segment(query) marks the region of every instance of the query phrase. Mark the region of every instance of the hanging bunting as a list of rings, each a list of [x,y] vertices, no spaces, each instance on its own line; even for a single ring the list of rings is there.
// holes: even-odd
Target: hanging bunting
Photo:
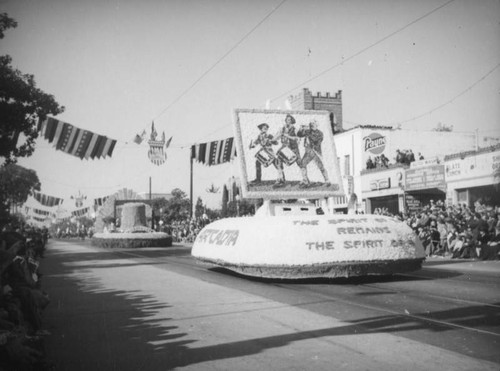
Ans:
[[[79,217],[83,216],[89,213],[90,208],[88,207],[81,209],[72,211],[71,214],[72,216]]]
[[[38,192],[34,192],[33,197],[40,203],[45,206],[51,207],[59,205],[63,204],[63,200],[64,199],[46,195]]]
[[[161,140],[157,139],[157,133],[154,126],[154,122],[153,121],[150,138],[148,142],[150,148],[148,152],[148,156],[151,162],[157,166],[161,165],[166,161],[167,157],[165,150],[169,147],[170,143],[171,143],[172,137],[169,138],[167,142],[165,139],[165,134],[163,131],[162,135]]]
[[[102,206],[106,201],[109,197],[110,196],[104,196],[106,197],[95,198],[94,201],[94,206]]]
[[[33,210],[36,214],[48,216],[51,213],[48,211],[42,210],[34,208],[33,209]]]
[[[141,144],[144,140],[147,134],[145,128],[141,134],[136,134],[133,140],[133,142],[137,144]]]
[[[38,125],[38,129],[43,137],[50,143],[52,143],[56,150],[62,151],[74,156],[84,159],[104,158],[107,156],[111,157],[117,141],[106,137],[106,136],[96,134],[90,131],[78,128],[74,126],[51,117],[47,117],[45,121],[40,121]]]
[[[229,162],[235,158],[236,154],[236,150],[233,136],[223,140],[214,141],[207,143],[202,143],[191,146],[191,157],[198,162],[202,163],[206,165],[211,166]]]

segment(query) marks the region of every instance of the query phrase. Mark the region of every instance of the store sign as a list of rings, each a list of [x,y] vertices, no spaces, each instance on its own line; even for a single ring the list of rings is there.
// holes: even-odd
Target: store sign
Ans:
[[[487,177],[492,176],[497,169],[500,168],[500,151],[494,152],[484,153],[468,157],[455,159],[446,162],[445,166],[446,180],[451,181],[472,178]]]
[[[445,177],[445,169],[443,165],[435,165],[429,167],[414,169],[410,169],[406,171],[406,185],[405,187],[406,191],[411,191],[424,189],[437,188],[444,190],[446,188]]]
[[[370,182],[370,190],[374,191],[375,190],[387,189],[391,187],[391,185],[390,178],[383,178],[385,179],[380,179],[374,180]]]
[[[416,168],[428,166],[437,165],[440,163],[438,157],[434,157],[432,158],[420,160],[415,161],[410,164],[410,168]]]
[[[415,213],[420,211],[422,209],[422,205],[421,202],[410,194],[407,194],[405,198],[407,210],[407,212],[411,213]]]
[[[387,139],[386,137],[378,133],[372,133],[364,138],[363,137],[364,145],[364,150],[365,152],[369,152],[375,155],[379,155],[385,150]]]

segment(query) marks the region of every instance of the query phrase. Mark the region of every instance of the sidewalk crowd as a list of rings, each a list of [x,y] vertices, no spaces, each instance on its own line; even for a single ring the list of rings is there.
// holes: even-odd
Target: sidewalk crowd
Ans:
[[[44,358],[43,337],[49,333],[41,329],[43,311],[49,303],[49,297],[41,288],[41,275],[38,270],[48,236],[48,230],[31,228],[14,230],[12,226],[6,225],[0,234],[0,370],[46,370],[51,369]]]
[[[446,256],[456,259],[463,259],[498,260],[500,251],[500,205],[489,205],[476,202],[472,208],[466,205],[448,205],[444,202],[431,200],[429,204],[424,206],[421,211],[406,215],[402,214],[396,215],[397,218],[404,221],[417,233],[425,248],[427,256]],[[375,213],[388,215],[387,211],[379,209]]]
[[[200,217],[198,218],[187,218],[179,220],[173,221],[172,223],[165,225],[161,227],[161,231],[169,234],[172,236],[173,242],[184,243],[186,242],[191,243],[195,240],[197,235],[201,230],[206,225],[213,221],[205,217]]]

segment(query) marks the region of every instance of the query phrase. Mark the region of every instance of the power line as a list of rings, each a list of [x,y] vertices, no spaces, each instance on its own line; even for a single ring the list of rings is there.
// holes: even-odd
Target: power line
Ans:
[[[332,66],[312,77],[308,79],[296,86],[282,94],[270,100],[274,101],[284,96],[289,94],[299,88],[323,75],[338,67],[343,65],[346,62],[358,56],[368,50],[390,38],[395,35],[401,32],[407,28],[427,17],[446,6],[455,1],[456,0],[450,0],[445,3],[425,14],[419,17],[402,27],[384,37],[364,48],[352,55],[344,59],[340,62]]]
[[[442,108],[451,103],[456,99],[460,97],[466,93],[484,80],[490,75],[498,68],[500,67],[500,63],[499,63],[494,67],[478,80],[471,85],[460,93],[452,98],[446,102],[426,112],[409,119],[402,121],[398,121],[387,125],[395,125],[407,123],[407,122],[414,121],[422,117],[432,113]]]
[[[154,118],[156,119],[169,109],[183,97],[203,79],[207,75],[219,64],[232,52],[240,45],[261,25],[275,12],[288,0],[283,0],[274,8],[246,34],[234,45],[221,57],[199,77],[187,88],[164,109]]]
[[[291,89],[270,100],[274,101],[284,96],[327,73],[332,70],[342,65],[346,62],[354,58],[375,46],[383,42],[393,36],[425,18],[456,0],[450,0],[445,3],[419,17],[402,27],[382,38],[345,59],[341,62],[331,67],[310,78]],[[255,26],[208,69],[161,112],[156,118],[159,117],[176,103],[183,97],[193,88],[221,62],[258,28],[263,23],[287,1],[284,0],[273,9]],[[202,139],[207,137],[217,131],[218,131],[230,125],[228,124],[204,136]],[[185,148],[188,146],[183,144],[180,148]]]

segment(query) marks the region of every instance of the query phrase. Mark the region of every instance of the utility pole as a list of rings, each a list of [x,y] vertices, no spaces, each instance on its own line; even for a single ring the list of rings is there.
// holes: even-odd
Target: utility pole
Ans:
[[[193,157],[190,151],[190,216],[191,220],[193,216]]]
[[[150,175],[149,180],[149,195],[150,205],[152,213],[151,222],[151,227],[154,231],[155,227],[154,218],[155,217],[154,212],[154,208],[152,202],[151,203],[152,197],[152,180]]]

